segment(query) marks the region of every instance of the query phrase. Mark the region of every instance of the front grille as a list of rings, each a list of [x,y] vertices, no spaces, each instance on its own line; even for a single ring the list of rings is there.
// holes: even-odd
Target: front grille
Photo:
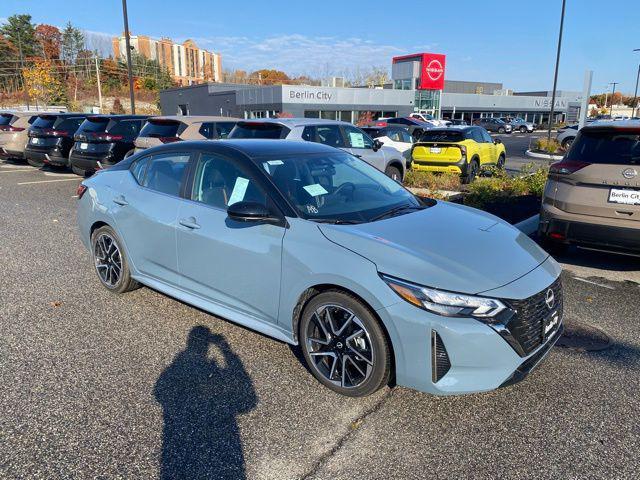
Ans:
[[[511,335],[521,348],[525,356],[528,355],[542,344],[544,340],[543,327],[544,320],[550,314],[552,310],[557,310],[561,318],[562,316],[563,304],[563,292],[560,278],[558,278],[550,287],[524,300],[511,300],[507,301],[510,307],[514,310],[515,314],[506,325]],[[553,291],[555,300],[555,306],[550,310],[546,303],[546,296],[549,288]]]
[[[432,362],[432,379],[433,383],[438,382],[449,370],[451,366],[449,356],[442,340],[438,333],[432,330],[431,334]]]

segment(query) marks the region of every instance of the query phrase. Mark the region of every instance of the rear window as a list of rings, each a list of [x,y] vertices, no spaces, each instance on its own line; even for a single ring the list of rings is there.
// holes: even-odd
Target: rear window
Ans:
[[[278,124],[272,123],[238,123],[230,133],[228,138],[245,139],[277,139],[284,138],[290,130],[288,128]]]
[[[13,117],[13,114],[1,114],[0,117],[0,126],[4,126],[9,125]]]
[[[79,127],[84,121],[86,117],[74,117],[72,118],[61,118],[60,121],[55,124],[55,129],[65,131],[71,133],[75,133]]]
[[[459,131],[430,131],[426,131],[419,140],[425,142],[459,142],[464,140],[464,133]]]
[[[112,124],[109,128],[109,133],[116,135],[122,135],[128,138],[134,138],[138,136],[140,130],[141,124],[141,120],[135,119],[130,119],[126,120],[119,120]]]
[[[56,116],[47,115],[45,116],[40,116],[33,122],[32,126],[35,128],[52,128],[57,118]]]
[[[232,130],[236,124],[235,122],[216,122],[215,129],[216,127],[216,132],[218,136],[218,138],[227,138]]]
[[[176,137],[180,128],[181,122],[168,120],[149,120],[140,132],[140,137],[154,137],[158,138],[163,137]]]
[[[640,129],[626,130],[619,129],[615,130],[599,131],[591,131],[582,129],[578,135],[572,146],[566,156],[567,160],[572,160],[598,164],[635,165],[640,164]]]
[[[108,123],[109,123],[109,118],[105,118],[99,117],[101,118],[87,118],[81,125],[78,132],[85,132],[100,133],[105,131]]]

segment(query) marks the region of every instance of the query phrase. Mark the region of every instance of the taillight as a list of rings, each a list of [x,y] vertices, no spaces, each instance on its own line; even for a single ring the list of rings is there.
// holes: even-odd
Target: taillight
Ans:
[[[25,128],[19,127],[8,126],[7,131],[16,132],[20,132],[25,130]]]
[[[124,136],[120,135],[114,135],[102,133],[103,134],[96,134],[95,133],[94,138],[98,140],[103,140],[109,142],[122,140]]]
[[[86,186],[82,183],[78,185],[76,192],[78,199],[81,199],[84,194],[87,190],[87,186]]]
[[[571,174],[581,169],[590,165],[590,163],[581,161],[569,160],[560,160],[562,161],[551,164],[549,168],[549,173],[558,174],[562,175]]]
[[[173,137],[159,137],[159,140],[163,143],[170,143],[174,142],[179,141],[182,139],[176,136],[171,136]]]
[[[43,128],[42,133],[46,135],[50,135],[56,137],[65,137],[69,136],[69,132],[60,130],[50,129],[44,129]]]

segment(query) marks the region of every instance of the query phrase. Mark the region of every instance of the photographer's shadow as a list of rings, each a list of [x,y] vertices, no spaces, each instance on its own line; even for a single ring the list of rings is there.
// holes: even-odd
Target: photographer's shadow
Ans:
[[[236,416],[251,410],[258,404],[252,383],[241,361],[231,350],[223,336],[212,334],[208,327],[196,326],[189,333],[185,349],[178,354],[157,380],[154,390],[155,397],[163,408],[164,422],[162,455],[160,473],[160,479],[245,479],[244,456]],[[211,345],[220,349],[226,365],[222,366],[208,354]]]

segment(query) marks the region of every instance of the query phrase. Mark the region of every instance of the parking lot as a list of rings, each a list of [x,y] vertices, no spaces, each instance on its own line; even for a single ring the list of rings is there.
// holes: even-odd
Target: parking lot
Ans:
[[[299,358],[299,353],[285,344],[224,321],[145,287],[118,297],[101,287],[75,229],[75,193],[80,177],[0,161],[0,401],[0,478],[192,478],[313,479],[479,478],[637,478],[640,467],[640,324],[638,320],[640,259],[572,249],[563,257],[567,338],[524,382],[492,392],[460,397],[435,397],[402,388],[384,389],[368,399],[352,399],[336,395],[315,381]],[[526,149],[531,136],[515,134],[504,140],[508,153],[507,168],[528,161],[518,145]],[[215,362],[205,362],[191,351],[202,330],[200,325],[217,335],[217,344],[208,349]]]

